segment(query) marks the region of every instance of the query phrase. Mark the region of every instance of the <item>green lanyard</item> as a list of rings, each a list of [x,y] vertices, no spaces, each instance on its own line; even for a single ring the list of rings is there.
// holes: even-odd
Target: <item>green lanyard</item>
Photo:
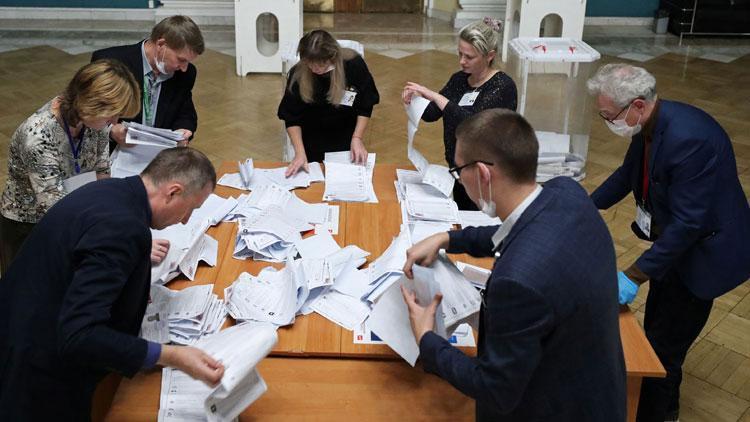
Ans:
[[[144,125],[153,127],[154,123],[153,96],[152,91],[156,81],[149,77],[150,73],[144,75],[143,86],[143,90],[144,94],[143,99]]]

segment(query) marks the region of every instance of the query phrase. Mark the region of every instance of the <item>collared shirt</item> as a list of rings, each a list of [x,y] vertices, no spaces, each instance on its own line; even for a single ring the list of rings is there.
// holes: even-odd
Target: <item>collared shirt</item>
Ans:
[[[145,45],[146,39],[141,44],[142,59],[143,65],[143,83],[142,87],[143,91],[142,124],[152,126],[156,120],[157,107],[162,83],[169,79],[174,75],[167,75],[160,73],[156,77],[156,73],[150,64],[145,51]],[[147,107],[151,110],[147,112]],[[150,117],[150,121],[146,120]]]
[[[510,214],[502,223],[500,227],[492,237],[494,249],[497,249],[500,244],[510,232],[517,221],[523,213],[540,194],[542,190],[541,185],[537,184],[535,190],[524,199]]]

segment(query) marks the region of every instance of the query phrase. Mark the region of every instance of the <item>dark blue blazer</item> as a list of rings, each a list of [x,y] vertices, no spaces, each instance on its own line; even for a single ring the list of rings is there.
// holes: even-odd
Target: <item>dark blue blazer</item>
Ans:
[[[163,83],[161,87],[154,124],[158,128],[173,129],[186,129],[195,133],[197,129],[197,114],[192,99],[192,91],[197,75],[197,70],[193,64],[188,64],[187,72],[175,71],[173,77]],[[102,59],[116,59],[125,64],[134,76],[141,89],[141,106],[143,102],[143,60],[141,50],[141,42],[130,45],[112,47],[96,51],[92,54],[91,61]],[[134,121],[140,123],[142,119],[142,110],[136,117],[123,119],[127,121]]]
[[[750,209],[737,175],[736,161],[730,139],[718,123],[702,110],[683,103],[661,100],[652,134],[648,173],[649,187],[645,204],[652,216],[652,235],[656,233],[656,239],[649,250],[645,251],[636,262],[637,267],[654,280],[661,280],[668,271],[675,271],[689,290],[699,298],[712,299],[732,289],[750,277]],[[623,199],[631,191],[639,203],[643,197],[642,178],[644,143],[643,133],[633,137],[623,163],[591,196],[598,209],[607,209]]]
[[[556,178],[546,183],[541,193],[523,213],[502,243],[486,288],[480,314],[478,353],[476,358],[469,357],[432,332],[425,334],[420,343],[420,358],[426,371],[439,375],[465,394],[476,399],[477,421],[624,421],[626,414],[626,376],[619,330],[617,278],[614,248],[607,227],[582,187],[569,178]],[[492,236],[498,227],[483,227],[451,232],[449,252],[485,256],[493,255]]]
[[[137,337],[148,299],[150,280],[151,211],[145,188],[139,176],[124,179],[110,179],[91,183],[69,194],[52,207],[34,228],[11,265],[0,281],[0,421],[89,420],[92,395],[98,381],[108,372],[115,371],[131,377],[142,367],[147,353],[147,342]]]

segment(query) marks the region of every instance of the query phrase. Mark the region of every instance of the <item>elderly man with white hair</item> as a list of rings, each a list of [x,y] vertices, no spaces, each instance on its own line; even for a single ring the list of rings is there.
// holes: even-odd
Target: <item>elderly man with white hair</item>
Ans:
[[[657,98],[655,77],[642,68],[624,64],[609,64],[602,67],[588,82],[589,93],[595,95],[599,114],[614,133],[627,139],[630,144],[622,164],[591,196],[598,209],[608,209],[632,192],[637,206],[633,231],[639,238],[654,242],[632,265],[618,275],[621,304],[631,303],[641,283],[650,282],[644,322],[645,333],[668,373],[665,379],[648,378],[643,381],[637,421],[676,421],[679,414],[679,390],[686,353],[705,325],[714,299],[744,282],[750,274],[750,208],[738,178],[734,152],[728,135],[710,115],[691,105]]]

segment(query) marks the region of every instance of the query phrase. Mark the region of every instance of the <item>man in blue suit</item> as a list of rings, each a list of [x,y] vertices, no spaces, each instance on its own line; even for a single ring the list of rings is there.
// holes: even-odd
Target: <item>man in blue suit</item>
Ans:
[[[681,368],[688,350],[706,323],[714,299],[744,282],[750,275],[750,208],[739,181],[732,145],[726,133],[710,115],[690,105],[656,98],[656,79],[644,69],[625,64],[610,64],[602,67],[588,82],[589,91],[596,99],[599,113],[613,132],[629,140],[630,144],[623,163],[591,196],[598,209],[608,209],[632,192],[637,206],[636,220],[631,227],[638,238],[654,242],[629,268],[618,274],[621,303],[631,303],[640,284],[650,280],[644,323],[645,333],[667,372],[666,379],[646,378],[643,382],[638,412],[638,421],[676,421],[679,414],[679,391],[682,375]]]
[[[0,282],[0,421],[39,421],[43,420],[84,421],[90,419],[91,400],[98,381],[109,372],[115,371],[128,376],[156,364],[175,367],[209,384],[216,384],[223,375],[223,366],[198,348],[162,345],[137,337],[149,296],[151,235],[149,227],[159,229],[180,222],[186,222],[194,209],[200,206],[214,188],[216,178],[212,163],[201,153],[191,148],[174,148],[160,152],[140,176],[94,182],[74,191],[54,205],[35,227]]]
[[[456,166],[450,171],[465,187],[468,195],[484,212],[503,221],[500,227],[469,228],[437,234],[422,241],[408,250],[404,271],[409,278],[413,264],[431,265],[440,249],[477,256],[495,256],[496,260],[484,292],[480,315],[478,352],[476,358],[470,358],[433,332],[439,297],[430,304],[416,304],[414,293],[403,290],[424,369],[436,374],[476,401],[476,418],[480,421],[624,421],[626,414],[626,376],[619,332],[615,252],[607,227],[583,188],[570,178],[554,178],[542,187],[535,183],[538,145],[533,129],[519,114],[508,110],[492,109],[478,113],[465,121],[457,128]]]

